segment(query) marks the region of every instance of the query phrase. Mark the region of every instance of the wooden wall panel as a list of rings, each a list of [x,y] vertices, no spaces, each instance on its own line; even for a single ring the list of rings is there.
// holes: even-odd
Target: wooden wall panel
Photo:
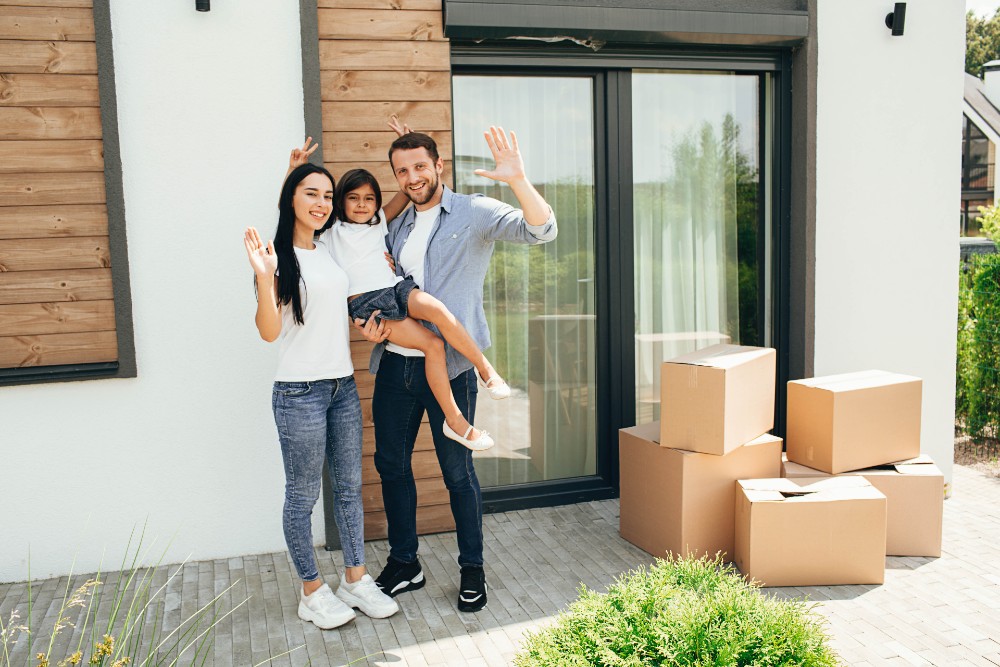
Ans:
[[[91,331],[113,331],[115,327],[113,299],[96,301],[35,303],[28,304],[0,305],[0,337],[10,336],[58,333],[75,333]]]
[[[0,338],[0,368],[13,368],[35,366],[106,362],[117,360],[117,340],[114,330],[101,332],[41,335],[29,335]]]
[[[330,40],[322,41],[320,47],[320,68],[324,70],[392,70],[410,71],[415,70],[436,70],[447,71],[449,47],[447,42],[421,41],[381,41],[377,50],[372,49],[372,43],[367,40]]]
[[[395,137],[385,124],[394,113],[415,130],[431,134],[439,144],[439,152],[446,162],[445,180],[450,184],[452,167],[450,46],[443,36],[442,0],[318,0],[319,42],[324,162],[337,179],[351,168],[365,168],[377,176],[385,202],[398,188],[387,159],[387,151]],[[366,539],[385,538],[386,530],[379,477],[374,467],[374,433],[371,417],[371,398],[375,384],[367,369],[371,346],[352,330],[352,354],[363,414],[363,468]],[[418,485],[417,528],[421,534],[455,529],[428,424],[423,424],[418,434],[411,462]]]
[[[49,172],[86,172],[90,171],[103,172],[104,168],[103,153],[103,142],[99,140],[50,140],[48,141],[0,141],[0,173]]]
[[[321,82],[324,101],[411,101],[416,97],[425,101],[450,101],[450,73],[438,71],[330,71],[321,71]],[[0,83],[0,94],[2,94],[2,83]]]
[[[0,26],[0,39],[30,40],[85,41],[93,42],[95,38],[92,8],[60,8],[56,10],[48,7],[18,7],[4,10]]]
[[[343,40],[365,39],[414,41],[443,40],[443,15],[441,11],[420,10],[336,9],[322,9],[318,9],[319,34],[320,39]]]
[[[91,172],[81,173],[34,173],[0,174],[0,205],[7,206],[62,205],[83,204],[105,204],[105,183],[103,173]]]
[[[87,237],[56,239],[17,239],[0,241],[0,271],[8,272],[21,271],[37,271],[59,269],[94,268],[106,268],[110,266],[110,258],[108,246],[108,237]]]
[[[102,133],[100,109],[91,107],[0,107],[0,140],[75,139],[101,139]]]
[[[117,360],[114,297],[111,278],[97,58],[92,0],[0,0],[0,283],[0,369],[29,366],[97,363]]]
[[[325,131],[342,131],[346,132],[367,131],[385,132],[387,119],[395,113],[422,132],[445,131],[451,132],[451,102],[389,102],[385,101],[335,102],[323,102],[322,109],[322,123]]]
[[[97,74],[96,48],[94,42],[40,41],[0,40],[0,62],[4,63],[4,73],[56,73],[79,74]]]
[[[22,272],[0,272],[0,304],[24,304],[60,301],[81,301],[109,299],[113,298],[113,292],[110,269],[79,269],[73,270],[59,269],[61,270]]]
[[[99,99],[96,75],[40,74],[0,74],[0,106],[84,106],[99,107]]]
[[[0,239],[51,238],[93,236],[101,236],[107,234],[107,211],[105,205],[65,205],[52,207],[38,206],[20,206],[0,207]]]

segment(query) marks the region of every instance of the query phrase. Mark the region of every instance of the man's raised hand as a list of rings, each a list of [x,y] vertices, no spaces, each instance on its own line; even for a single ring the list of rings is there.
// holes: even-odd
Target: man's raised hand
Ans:
[[[525,179],[525,170],[515,133],[511,131],[509,143],[503,128],[491,126],[489,131],[483,132],[495,162],[494,170],[475,169],[474,174],[510,184],[515,181]]]

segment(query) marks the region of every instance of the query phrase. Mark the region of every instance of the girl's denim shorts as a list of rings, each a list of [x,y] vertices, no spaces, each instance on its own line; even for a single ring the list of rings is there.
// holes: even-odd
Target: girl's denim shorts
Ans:
[[[407,305],[410,293],[418,285],[409,276],[393,286],[365,293],[348,302],[348,310],[351,318],[367,321],[375,310],[381,311],[377,319],[381,319],[397,321],[405,319],[408,315]]]

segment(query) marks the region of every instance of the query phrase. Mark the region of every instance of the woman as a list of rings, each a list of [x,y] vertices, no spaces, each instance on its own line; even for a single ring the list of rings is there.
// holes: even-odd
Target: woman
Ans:
[[[398,612],[398,604],[379,590],[364,566],[363,506],[361,496],[362,419],[349,347],[348,277],[332,258],[327,235],[317,236],[331,215],[335,181],[326,169],[307,163],[293,169],[284,182],[279,201],[279,220],[274,239],[265,246],[255,228],[246,229],[244,242],[255,276],[257,296],[256,326],[262,338],[269,342],[279,341],[279,360],[271,398],[286,476],[283,526],[286,543],[302,585],[298,616],[328,630],[353,620],[356,607],[371,617],[384,618]],[[323,459],[327,462],[334,495],[334,509],[346,568],[336,594],[320,578],[313,550],[311,513],[321,491]]]

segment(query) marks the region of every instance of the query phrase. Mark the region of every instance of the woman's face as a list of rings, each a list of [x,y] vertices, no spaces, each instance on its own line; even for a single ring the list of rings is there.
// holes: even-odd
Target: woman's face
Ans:
[[[347,222],[366,224],[370,222],[375,215],[377,206],[375,193],[372,187],[368,184],[364,184],[358,188],[350,191],[345,195],[344,202],[344,211],[347,218]]]
[[[325,174],[319,173],[311,173],[302,180],[296,188],[293,198],[293,208],[297,225],[303,225],[315,232],[324,226],[332,212],[333,184]]]

